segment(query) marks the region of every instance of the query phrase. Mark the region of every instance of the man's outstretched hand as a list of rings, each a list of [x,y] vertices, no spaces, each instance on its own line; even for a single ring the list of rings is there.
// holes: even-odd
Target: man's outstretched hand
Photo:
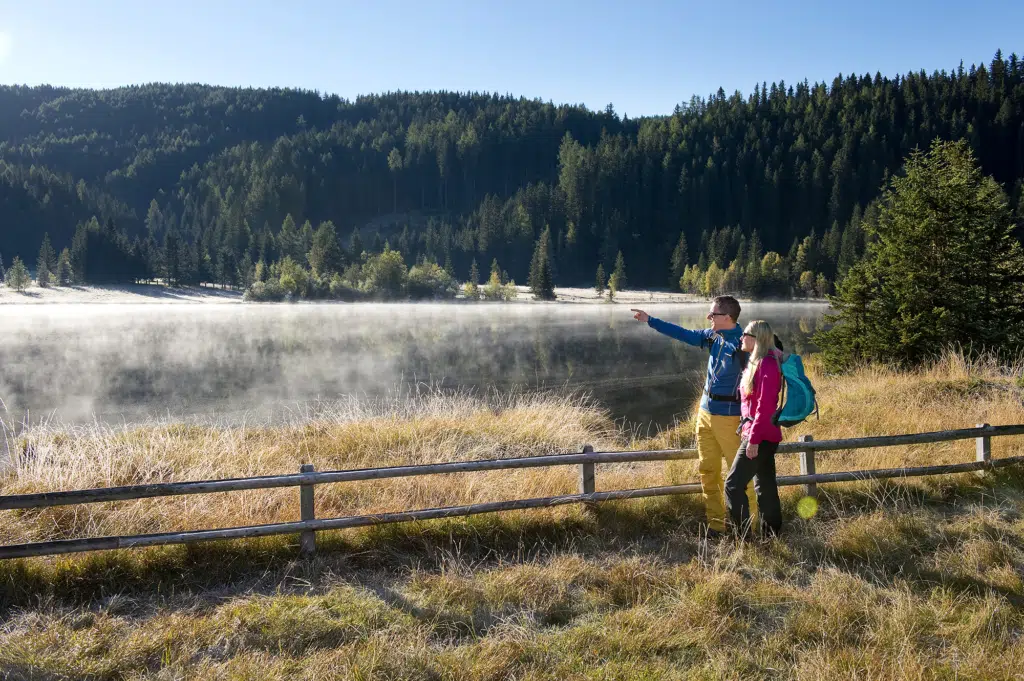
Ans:
[[[635,312],[634,317],[637,321],[644,323],[648,322],[650,318],[648,314],[642,310],[638,309],[631,309],[632,312]]]

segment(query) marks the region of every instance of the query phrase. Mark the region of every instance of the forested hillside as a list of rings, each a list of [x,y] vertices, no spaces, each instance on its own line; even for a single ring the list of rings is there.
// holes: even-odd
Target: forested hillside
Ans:
[[[701,281],[708,268],[756,275],[781,290],[817,282],[825,288],[863,252],[862,219],[873,219],[872,200],[910,152],[936,139],[967,139],[985,173],[997,179],[1024,220],[1024,62],[997,52],[990,64],[928,74],[838,76],[830,83],[761,83],[750,93],[693,98],[661,118],[627,119],[615,113],[495,95],[446,93],[387,93],[349,101],[313,92],[156,84],[102,91],[0,86],[0,253],[8,265],[16,254],[32,265],[47,232],[57,253],[70,247],[76,276],[88,282],[159,278],[247,285],[256,277],[260,260],[268,266],[288,255],[305,267],[318,225],[330,220],[343,251],[330,265],[339,271],[389,243],[408,263],[435,262],[465,280],[475,259],[482,271],[496,258],[509,277],[525,283],[536,242],[548,226],[555,283],[592,285],[598,263],[609,273],[621,251],[631,287],[677,287],[689,264],[700,263]]]

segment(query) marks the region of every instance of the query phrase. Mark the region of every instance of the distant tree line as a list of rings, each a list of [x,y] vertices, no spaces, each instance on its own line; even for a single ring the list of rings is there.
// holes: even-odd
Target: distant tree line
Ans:
[[[501,262],[499,282],[522,281],[543,298],[554,284],[591,286],[599,265],[611,282],[620,256],[633,288],[666,287],[707,295],[727,291],[756,295],[827,295],[861,257],[880,217],[879,192],[899,173],[905,158],[936,140],[964,140],[983,172],[1003,188],[1014,220],[1024,218],[1024,63],[997,52],[990,64],[901,76],[838,76],[830,83],[759,83],[748,96],[722,92],[688,101],[666,116],[632,119],[614,113],[511,97],[470,93],[391,93],[346,100],[306,91],[237,89],[184,85],[151,85],[101,91],[38,87],[0,87],[0,253],[35,263],[47,233],[56,252],[67,248],[72,280],[87,284],[159,280],[175,284],[207,283],[241,288],[299,277],[292,265],[318,277],[308,295],[328,294],[335,275],[352,290],[336,288],[340,295],[353,295],[398,255],[407,275],[444,271],[453,281],[470,282],[473,263]],[[60,264],[46,258],[48,275]]]

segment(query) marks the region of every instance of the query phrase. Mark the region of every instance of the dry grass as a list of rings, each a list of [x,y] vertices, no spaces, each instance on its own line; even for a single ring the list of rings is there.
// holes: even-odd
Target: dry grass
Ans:
[[[321,534],[318,558],[298,561],[294,537],[0,562],[0,679],[256,678],[270,679],[892,679],[1019,679],[1024,665],[1024,474],[1011,471],[883,483],[823,486],[819,513],[807,521],[795,516],[798,489],[783,492],[787,535],[771,542],[705,541],[696,530],[703,511],[695,498],[640,500],[603,505],[595,516],[573,507]],[[689,434],[668,432],[651,441],[635,441],[584,400],[551,396],[480,400],[437,395],[408,403],[340,407],[277,429],[164,426],[126,430],[41,430],[27,435],[35,448],[0,479],[0,493],[283,472],[308,459],[320,469],[575,451],[586,441],[603,448],[677,444]],[[842,379],[817,375],[823,418],[798,429],[818,439],[1024,421],[1021,390],[1013,371],[951,358],[915,375],[871,369]],[[0,541],[227,525],[296,518],[295,489],[99,505],[0,515]],[[343,514],[550,494],[575,489],[575,471],[561,468],[318,487],[318,515]],[[822,456],[820,470],[970,460],[974,443],[952,444]],[[599,489],[659,484],[666,478],[665,465],[599,467]],[[1020,438],[995,439],[996,457],[1020,453]],[[668,473],[693,480],[688,461]]]

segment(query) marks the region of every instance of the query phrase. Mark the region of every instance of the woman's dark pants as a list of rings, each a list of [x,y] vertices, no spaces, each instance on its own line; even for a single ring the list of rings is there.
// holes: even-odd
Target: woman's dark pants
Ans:
[[[782,520],[781,507],[776,480],[775,456],[779,443],[763,441],[758,445],[758,456],[750,460],[746,455],[747,441],[743,439],[725,483],[725,493],[726,505],[735,528],[742,533],[749,529],[750,521],[750,507],[745,491],[749,483],[753,478],[759,513],[761,530],[764,535],[776,534],[781,530]]]

